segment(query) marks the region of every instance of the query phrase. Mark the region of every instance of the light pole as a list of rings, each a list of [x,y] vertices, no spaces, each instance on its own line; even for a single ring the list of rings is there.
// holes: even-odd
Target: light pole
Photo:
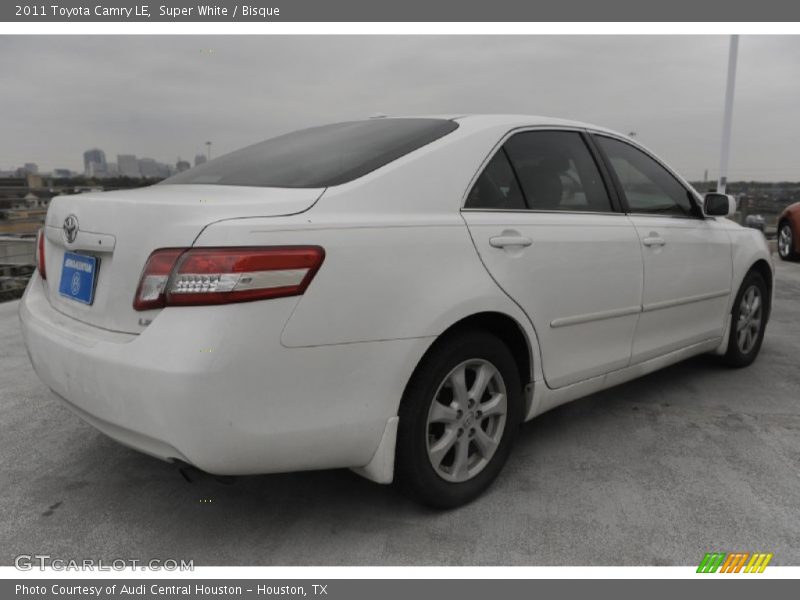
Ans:
[[[727,79],[721,146],[720,165],[719,177],[717,187],[717,192],[723,194],[726,192],[728,166],[731,136],[733,103],[738,53],[738,35],[732,35],[730,39]]]

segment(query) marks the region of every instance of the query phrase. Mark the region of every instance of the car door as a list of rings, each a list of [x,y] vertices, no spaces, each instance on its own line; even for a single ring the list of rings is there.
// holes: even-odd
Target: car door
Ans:
[[[621,139],[598,135],[594,138],[602,151],[617,183],[630,218],[640,239],[644,265],[644,289],[642,309],[633,344],[632,363],[640,362],[669,352],[723,335],[726,310],[732,285],[732,257],[730,236],[714,218],[705,218],[692,193],[664,166],[640,149]]]
[[[501,288],[524,310],[533,323],[540,345],[544,375],[549,387],[560,387],[623,367],[629,364],[633,335],[641,303],[643,280],[642,258],[637,233],[629,219],[613,205],[616,200],[604,182],[599,165],[586,142],[585,134],[575,130],[529,130],[510,135],[493,155],[470,189],[462,212],[482,261]]]

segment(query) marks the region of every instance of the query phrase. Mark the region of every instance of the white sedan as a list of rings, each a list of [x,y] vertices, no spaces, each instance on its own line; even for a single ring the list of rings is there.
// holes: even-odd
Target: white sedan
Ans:
[[[381,484],[394,481],[419,500],[438,507],[453,507],[475,498],[499,475],[521,423],[561,404],[613,386],[700,353],[715,352],[734,367],[750,364],[759,352],[770,311],[774,274],[763,234],[726,219],[736,210],[733,198],[719,194],[698,195],[689,184],[641,145],[612,131],[576,122],[525,116],[458,116],[430,118],[381,118],[316,127],[274,138],[222,157],[144,189],[56,197],[51,203],[38,245],[38,268],[19,307],[24,336],[36,374],[81,418],[121,443],[165,460],[186,463],[213,474],[231,475],[345,467]]]

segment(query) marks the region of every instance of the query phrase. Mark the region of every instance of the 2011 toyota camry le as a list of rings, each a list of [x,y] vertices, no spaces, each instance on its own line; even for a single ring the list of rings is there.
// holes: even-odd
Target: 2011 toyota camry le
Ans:
[[[730,221],[736,201],[723,194],[700,195],[662,161],[633,140],[603,128],[550,118],[515,116],[452,116],[431,118],[379,118],[321,126],[283,135],[232,153],[143,189],[57,197],[51,204],[38,243],[38,268],[19,307],[24,338],[36,373],[78,416],[119,442],[146,453],[222,476],[347,467],[378,483],[395,482],[419,500],[439,508],[467,503],[490,485],[505,463],[521,423],[561,404],[702,353],[717,353],[735,367],[750,365],[759,352],[770,311],[774,274],[764,235]]]

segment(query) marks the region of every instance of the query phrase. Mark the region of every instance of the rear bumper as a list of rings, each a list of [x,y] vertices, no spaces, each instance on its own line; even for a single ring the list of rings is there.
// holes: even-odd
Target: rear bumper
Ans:
[[[405,383],[431,340],[424,338],[289,349],[280,344],[280,334],[298,299],[290,298],[215,307],[170,308],[162,310],[140,336],[111,332],[81,323],[53,309],[38,275],[34,275],[20,304],[22,331],[34,369],[43,382],[81,418],[121,443],[166,460],[179,459],[211,473],[229,475],[362,466],[370,462],[380,442],[388,420],[396,414]]]

